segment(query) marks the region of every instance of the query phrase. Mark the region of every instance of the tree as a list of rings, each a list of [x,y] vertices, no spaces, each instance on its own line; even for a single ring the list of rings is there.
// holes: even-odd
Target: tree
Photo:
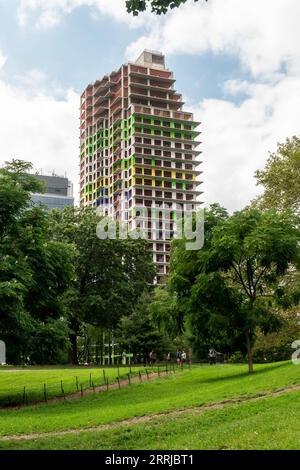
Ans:
[[[32,169],[31,163],[20,160],[12,160],[12,162],[5,162],[5,166],[0,169],[0,240],[3,240],[5,236],[9,234],[10,230],[15,230],[15,225],[17,220],[24,211],[27,210],[31,198],[30,193],[35,192],[42,191],[42,185],[32,176],[27,173]]]
[[[189,268],[183,254],[184,245],[180,244],[175,250],[171,274],[171,285],[178,295],[179,301],[184,303],[186,312],[204,333],[212,338],[216,336],[229,336],[247,352],[249,372],[253,371],[252,349],[258,328],[265,333],[278,329],[280,324],[275,307],[283,296],[287,287],[284,282],[286,273],[299,262],[299,219],[290,212],[279,213],[273,210],[264,212],[252,209],[237,213],[216,223],[208,236],[207,245],[194,256],[194,261],[188,256]],[[193,271],[193,279],[189,277],[188,271]]]
[[[290,139],[287,139],[285,143],[278,145],[277,152],[270,154],[264,169],[256,171],[255,176],[257,180],[257,184],[263,186],[264,190],[263,194],[254,201],[254,205],[263,208],[275,208],[280,210],[289,209],[299,213],[300,209],[300,138],[295,136]]]
[[[178,7],[182,4],[186,3],[187,0],[127,0],[126,3],[127,13],[133,13],[134,16],[137,16],[141,12],[146,10],[148,5],[150,4],[152,12],[153,12],[159,15],[161,14],[165,14],[170,10],[168,9],[173,9]],[[196,2],[199,0],[193,0]],[[204,0],[207,1],[209,0]]]
[[[282,326],[279,331],[269,333],[266,336],[259,332],[257,338],[253,351],[253,356],[255,360],[260,362],[271,361],[285,361],[291,359],[291,346],[293,342],[299,340],[300,334],[300,329],[298,313],[298,306],[289,308],[287,311],[279,311],[279,314],[282,320]]]
[[[183,320],[184,316],[181,310],[175,294],[166,286],[164,287],[157,287],[152,294],[148,307],[149,314],[152,320],[158,327],[162,331],[167,332],[169,336],[174,338],[183,332],[184,326]]]
[[[113,330],[117,327],[121,317],[130,315],[140,296],[153,280],[154,274],[154,268],[147,242],[143,240],[119,239],[112,240],[108,238],[101,241],[96,235],[96,228],[101,219],[93,208],[81,209],[67,208],[61,211],[56,210],[51,212],[51,234],[54,239],[73,244],[77,253],[75,264],[75,276],[72,288],[65,298],[71,332],[70,339],[72,346],[71,358],[73,363],[78,362],[77,338],[84,323],[105,328],[111,337]]]
[[[118,328],[116,332],[116,339],[119,346],[120,353],[124,350],[140,356],[143,361],[147,361],[149,354],[152,350],[162,359],[166,353],[170,352],[173,347],[168,335],[158,328],[151,316],[149,306],[151,302],[151,295],[148,293],[144,293],[138,302],[131,315],[122,317]]]
[[[64,244],[48,239],[48,221],[47,214],[42,208],[33,206],[31,202],[31,192],[42,189],[40,183],[27,173],[31,168],[30,163],[14,160],[0,170],[0,199],[1,203],[0,212],[0,334],[7,344],[8,362],[21,362],[31,358],[34,350],[36,351],[40,345],[38,338],[37,331],[42,329],[55,332],[55,328],[46,328],[50,321],[52,326],[60,320],[63,311],[62,296],[69,286],[73,274],[72,265],[72,250]],[[58,336],[49,334],[48,341],[51,346],[52,355],[56,347],[61,348],[61,338],[57,342]],[[43,361],[47,356],[47,347],[43,341]],[[60,329],[60,323],[57,323],[57,329]]]

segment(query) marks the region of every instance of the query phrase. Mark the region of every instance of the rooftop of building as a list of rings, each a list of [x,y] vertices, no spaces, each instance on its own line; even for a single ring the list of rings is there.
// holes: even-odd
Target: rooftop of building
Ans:
[[[130,61],[126,63],[129,64],[138,65],[142,66],[155,69],[169,71],[165,64],[165,58],[164,54],[159,51],[152,50],[148,49],[144,49],[135,61]],[[109,76],[116,74],[120,71],[120,67],[119,69],[115,70],[110,73],[103,76],[101,80],[96,80],[94,83],[90,83],[85,89],[92,87],[96,85],[103,80],[109,79]]]

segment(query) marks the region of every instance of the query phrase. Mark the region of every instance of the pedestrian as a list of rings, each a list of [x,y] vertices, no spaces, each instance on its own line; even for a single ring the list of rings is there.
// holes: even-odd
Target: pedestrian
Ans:
[[[210,348],[208,354],[209,364],[211,365],[216,364],[216,356],[217,354],[215,349],[214,348]]]
[[[170,362],[170,358],[171,358],[170,352],[169,351],[166,355],[166,358],[167,362]]]
[[[149,354],[149,362],[151,366],[153,363],[153,356],[154,352],[152,350]]]
[[[178,365],[181,363],[181,351],[179,350],[177,350],[176,355],[176,361]]]
[[[186,352],[183,350],[181,354],[181,362],[182,364],[186,362]]]

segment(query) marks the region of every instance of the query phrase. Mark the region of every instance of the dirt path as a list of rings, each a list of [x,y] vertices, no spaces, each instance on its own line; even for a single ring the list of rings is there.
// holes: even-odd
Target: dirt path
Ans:
[[[241,403],[252,402],[271,397],[279,396],[292,391],[300,390],[300,385],[293,385],[270,392],[262,392],[256,395],[249,397],[239,397],[209,404],[202,405],[184,409],[166,412],[131,418],[124,420],[108,424],[89,427],[65,430],[66,431],[54,431],[42,433],[36,433],[20,435],[14,435],[0,436],[0,442],[9,441],[24,441],[49,437],[71,435],[76,433],[87,432],[103,431],[115,429],[124,426],[128,426],[135,425],[166,417],[179,417],[188,414],[200,414],[210,410],[215,410],[224,408],[229,405],[233,405]]]

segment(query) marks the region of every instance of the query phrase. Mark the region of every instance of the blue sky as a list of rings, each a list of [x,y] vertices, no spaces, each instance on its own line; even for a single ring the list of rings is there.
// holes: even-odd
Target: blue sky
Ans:
[[[184,96],[187,106],[202,123],[203,199],[206,204],[216,201],[233,210],[243,207],[257,192],[253,175],[256,169],[263,166],[269,150],[274,152],[277,142],[299,132],[300,112],[300,57],[299,48],[300,34],[296,19],[300,13],[300,1],[294,0],[248,0],[213,0],[195,3],[191,0],[184,6],[163,17],[156,17],[148,12],[136,19],[127,14],[124,0],[0,0],[0,100],[2,111],[0,119],[0,163],[14,155],[32,161],[36,168],[68,174],[73,181],[77,192],[78,172],[78,105],[79,95],[86,85],[114,69],[122,63],[137,57],[143,48],[160,50],[165,53],[168,67],[174,71],[177,82],[175,86]]]
[[[135,29],[131,29],[125,24],[118,23],[104,15],[92,19],[90,7],[82,6],[63,18],[55,30],[34,28],[32,24],[37,17],[37,13],[33,14],[30,26],[25,28],[19,27],[16,13],[19,4],[19,0],[1,0],[0,5],[0,16],[1,20],[0,39],[1,46],[8,58],[4,74],[5,78],[14,84],[17,77],[33,69],[37,69],[44,73],[53,81],[64,88],[74,88],[78,93],[89,83],[97,79],[126,61],[126,47],[139,38],[145,26]],[[247,78],[247,74],[243,73],[238,59],[229,54],[216,54],[208,52],[201,55],[173,54],[167,58],[168,67],[174,70],[177,82],[176,87],[193,101],[197,102],[204,98],[221,98],[225,95],[222,86],[222,82],[239,77]]]

